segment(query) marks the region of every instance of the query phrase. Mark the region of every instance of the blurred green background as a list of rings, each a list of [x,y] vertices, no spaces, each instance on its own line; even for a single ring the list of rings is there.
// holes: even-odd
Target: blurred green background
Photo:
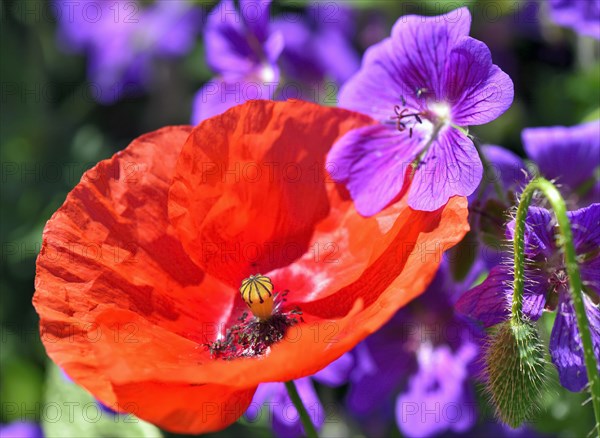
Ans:
[[[56,44],[56,23],[44,1],[3,0],[0,4],[0,59],[1,229],[2,243],[0,323],[0,369],[1,424],[21,419],[41,421],[52,415],[47,409],[49,403],[66,399],[90,401],[89,396],[59,378],[56,369],[50,367],[37,333],[37,317],[31,304],[34,287],[35,263],[45,222],[60,205],[86,169],[122,149],[136,136],[169,124],[185,124],[189,122],[194,94],[212,75],[205,63],[201,36],[185,58],[156,65],[156,76],[149,92],[138,97],[128,97],[112,105],[100,105],[92,99],[86,86],[86,56],[63,53]],[[530,2],[507,1],[427,1],[431,14],[439,13],[440,3],[471,6],[474,16],[472,36],[485,42],[491,49],[495,63],[510,75],[515,83],[515,103],[507,113],[494,122],[472,131],[485,143],[499,144],[522,154],[520,131],[527,126],[570,125],[599,116],[600,78],[599,47],[597,42],[551,24],[544,17],[543,8],[530,8]],[[568,393],[551,382],[548,387],[542,412],[533,427],[554,436],[583,437],[591,428],[591,409],[581,407],[585,395]],[[373,16],[379,17],[384,37],[401,13],[409,12],[412,2],[368,0],[344,2],[355,8],[358,30],[354,43],[361,53],[365,48],[363,30]],[[157,431],[136,421],[131,425],[122,419],[96,423],[47,425],[53,436],[70,434],[74,436],[153,436]],[[241,421],[218,436],[270,436],[270,431],[265,421],[250,425]],[[325,401],[342,401],[344,388],[335,390],[319,387],[319,392]],[[329,425],[330,434],[360,434],[350,421],[350,426]],[[274,10],[302,10],[302,1],[276,3]],[[209,9],[212,3],[202,2]]]

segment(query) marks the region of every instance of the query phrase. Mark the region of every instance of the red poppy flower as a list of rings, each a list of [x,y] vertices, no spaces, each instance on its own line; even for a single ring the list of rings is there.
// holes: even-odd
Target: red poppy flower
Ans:
[[[131,412],[170,431],[196,433],[222,429],[236,420],[245,411],[259,382],[292,380],[318,371],[384,324],[398,309],[426,289],[439,264],[442,251],[457,243],[468,229],[466,199],[454,198],[442,209],[432,212],[412,211],[403,199],[369,219],[357,214],[345,190],[327,179],[324,162],[329,148],[342,134],[373,121],[354,112],[295,101],[286,102],[252,101],[193,127],[168,127],[140,137],[120,153],[89,170],[46,225],[38,261],[34,303],[41,320],[41,336],[49,356],[75,381],[111,408]],[[265,332],[251,332],[254,338],[236,336],[236,327],[247,331],[260,326],[260,320],[284,338],[274,343],[261,339]],[[247,307],[239,291],[243,279],[259,274],[262,285],[244,284],[246,302],[254,296],[252,311],[263,319],[242,316]],[[278,295],[272,311],[284,325],[276,327],[267,316],[270,311],[257,305]]]

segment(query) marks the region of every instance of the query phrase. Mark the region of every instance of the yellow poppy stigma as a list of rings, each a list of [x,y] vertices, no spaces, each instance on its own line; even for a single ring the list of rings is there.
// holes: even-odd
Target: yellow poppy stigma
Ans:
[[[273,299],[273,291],[274,287],[269,277],[259,274],[253,275],[243,280],[240,288],[240,292],[242,297],[254,315],[261,320],[266,320],[270,318],[272,314],[274,304]]]

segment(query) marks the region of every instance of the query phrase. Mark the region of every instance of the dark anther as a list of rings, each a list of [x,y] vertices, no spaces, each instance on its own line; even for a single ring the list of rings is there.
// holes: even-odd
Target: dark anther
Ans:
[[[395,116],[392,116],[391,119],[396,121],[396,129],[400,132],[406,131],[407,125],[405,120],[414,117],[418,123],[422,124],[422,120],[420,116],[425,115],[422,113],[410,113],[408,108],[402,108],[398,105],[394,105],[394,110]],[[410,127],[409,131],[409,135],[412,139],[412,127]],[[404,99],[402,98],[402,99],[404,103]]]

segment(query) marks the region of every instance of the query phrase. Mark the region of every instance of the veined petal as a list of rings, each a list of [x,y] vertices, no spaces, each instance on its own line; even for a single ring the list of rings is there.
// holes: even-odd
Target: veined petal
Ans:
[[[501,187],[505,190],[515,192],[524,187],[527,180],[526,168],[525,164],[521,158],[513,152],[500,146],[494,145],[483,145],[482,150],[491,167],[489,176],[484,173],[482,183],[487,185],[481,198],[484,201],[495,194],[494,184],[500,183]],[[469,202],[473,202],[479,195],[477,190],[469,198]]]
[[[525,225],[525,254],[529,257],[534,257],[539,254],[543,254],[547,257],[551,257],[556,249],[554,230],[554,219],[550,211],[539,207],[529,207]],[[506,231],[506,236],[511,242],[514,238],[515,221],[513,220],[507,224]]]
[[[435,140],[415,171],[413,180],[409,191],[408,200],[410,207],[418,210],[433,211],[446,204],[452,196],[467,196],[472,194],[478,186],[481,180],[483,172],[483,167],[476,149],[471,140],[453,128],[448,128],[440,133],[437,140]]]
[[[241,16],[232,0],[222,0],[209,15],[205,29],[206,53],[207,64],[217,73],[224,76],[229,80],[235,80],[247,76],[260,62],[259,54],[248,44],[248,31]]]
[[[565,293],[561,293],[559,297],[559,304],[557,310],[557,314],[551,335],[549,348],[552,361],[557,368],[561,385],[570,391],[577,392],[581,391],[588,382],[581,344],[581,340],[572,303],[569,296]],[[600,307],[595,305],[584,293],[583,298],[592,338],[593,348],[597,363],[600,363]]]
[[[406,174],[423,146],[422,138],[417,135],[411,137],[406,133],[400,133],[395,129],[381,124],[377,124],[350,131],[335,143],[327,158],[327,167],[334,180],[345,184],[354,200],[357,211],[364,216],[371,216],[381,211],[395,198],[401,193],[403,187]]]
[[[430,17],[411,15],[400,17],[394,25],[391,38],[393,47],[392,52],[395,65],[399,76],[413,93],[418,89],[426,89],[425,95],[430,96],[435,100],[441,101],[444,97],[444,83],[443,79],[451,49],[460,41],[461,37],[468,36],[471,23],[471,16],[468,8],[464,7],[440,16]]]
[[[581,209],[567,212],[571,225],[575,247],[577,254],[583,254],[600,249],[600,202]],[[600,258],[600,255],[595,256]]]
[[[508,319],[510,314],[510,307],[512,303],[512,292],[513,276],[510,272],[508,267],[500,265],[493,268],[484,282],[468,291],[459,298],[455,305],[457,311],[477,321],[482,322],[485,327],[490,327]],[[546,291],[544,277],[532,270],[527,270],[525,288],[523,298],[523,313],[531,320],[537,320],[542,314],[546,300]]]
[[[584,287],[588,288],[600,296],[600,257],[597,256],[583,261],[579,264],[582,279]]]
[[[594,172],[600,165],[600,119],[591,122],[571,127],[556,126],[552,127],[528,128],[522,131],[522,139],[526,153],[538,166],[541,174],[546,178],[554,180],[559,184],[566,185],[567,192],[575,190],[582,184],[594,176]],[[595,202],[600,202],[597,198]]]
[[[394,116],[394,106],[402,103],[402,98],[406,99],[407,104],[415,108],[417,104],[413,96],[415,91],[403,82],[401,74],[395,62],[394,46],[390,37],[370,47],[365,53],[360,70],[342,86],[339,96],[339,106],[361,112],[383,122]]]
[[[261,43],[267,40],[270,20],[270,10],[271,0],[240,0],[240,12],[246,26],[254,37]]]
[[[507,110],[512,103],[514,95],[514,86],[509,76],[492,63],[490,51],[486,44],[471,37],[463,37],[452,49],[445,72],[444,81],[444,99],[452,105],[451,115],[452,121],[457,124],[463,126],[484,124],[497,118]]]

